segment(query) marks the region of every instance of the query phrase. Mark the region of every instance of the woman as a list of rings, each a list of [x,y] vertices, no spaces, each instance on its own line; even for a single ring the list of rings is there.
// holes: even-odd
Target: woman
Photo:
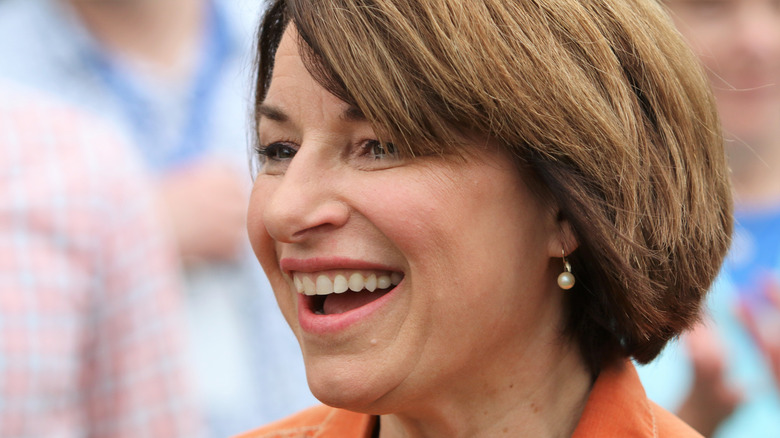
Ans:
[[[278,0],[270,6],[260,32],[256,107],[258,170],[248,218],[251,243],[272,284],[281,309],[301,344],[311,390],[325,405],[251,433],[247,437],[308,436],[326,437],[621,436],[698,436],[675,417],[648,402],[629,359],[650,362],[669,339],[690,325],[728,246],[731,227],[729,186],[713,101],[697,64],[653,0],[485,0],[477,3],[454,0],[342,0],[336,1]]]

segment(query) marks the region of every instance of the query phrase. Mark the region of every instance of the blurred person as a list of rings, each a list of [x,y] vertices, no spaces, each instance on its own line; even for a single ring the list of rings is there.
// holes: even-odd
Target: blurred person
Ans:
[[[302,348],[311,390],[324,404],[242,435],[246,437],[390,438],[395,437],[700,437],[688,425],[648,400],[629,358],[645,363],[654,359],[666,342],[691,325],[729,247],[732,221],[729,177],[714,100],[700,66],[656,0],[490,0],[470,2],[459,0],[274,0],[259,33],[256,102],[256,177],[247,218],[251,245],[271,282],[280,307]]]
[[[778,368],[780,364],[780,307],[776,298],[780,271],[780,111],[780,2],[776,0],[665,0],[678,28],[693,48],[707,72],[718,104],[735,193],[735,233],[733,245],[710,300],[704,323],[663,354],[661,360],[641,371],[651,397],[672,409],[706,436],[726,437],[780,437],[780,395],[778,391]]]
[[[182,306],[177,261],[172,245],[163,232],[145,173],[136,156],[111,130],[77,110],[0,80],[0,200],[0,319],[0,436],[12,438],[33,437],[143,437],[202,436],[203,430],[184,366],[184,345],[182,335]]]
[[[155,178],[155,186],[171,233],[176,242],[184,264],[192,360],[198,390],[215,436],[228,436],[262,419],[271,420],[314,402],[302,379],[304,374],[300,353],[268,293],[266,280],[246,245],[245,216],[249,185],[246,169],[248,96],[251,35],[250,18],[256,17],[258,5],[230,0],[7,0],[0,8],[0,73],[59,95],[111,120],[133,140]]]

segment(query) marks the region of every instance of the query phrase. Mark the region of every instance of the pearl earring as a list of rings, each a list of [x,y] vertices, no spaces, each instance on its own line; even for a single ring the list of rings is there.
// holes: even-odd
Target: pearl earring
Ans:
[[[574,286],[575,282],[575,278],[571,271],[571,267],[570,263],[566,259],[565,254],[565,250],[562,249],[562,257],[564,266],[564,270],[557,278],[557,282],[560,288],[564,290],[569,290]]]

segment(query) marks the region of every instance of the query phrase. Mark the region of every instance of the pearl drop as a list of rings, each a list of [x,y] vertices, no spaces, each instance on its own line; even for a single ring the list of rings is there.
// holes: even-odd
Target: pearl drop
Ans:
[[[557,282],[560,288],[566,290],[570,289],[574,286],[575,282],[575,278],[572,273],[568,272],[563,272],[557,277]]]

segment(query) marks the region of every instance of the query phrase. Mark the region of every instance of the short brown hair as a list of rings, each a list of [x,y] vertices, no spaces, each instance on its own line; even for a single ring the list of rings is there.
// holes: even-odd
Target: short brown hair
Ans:
[[[669,340],[694,322],[705,293],[717,273],[729,244],[732,225],[730,188],[715,104],[699,65],[655,0],[313,0],[276,0],[270,6],[260,28],[256,105],[263,102],[271,78],[275,53],[285,28],[291,21],[297,28],[307,68],[328,91],[360,109],[377,129],[388,134],[408,154],[450,153],[466,146],[455,141],[459,131],[481,132],[495,139],[516,157],[519,165],[531,170],[572,228],[580,245],[571,257],[578,283],[568,294],[566,333],[575,339],[592,371],[619,357],[632,357],[641,362],[651,361]]]

